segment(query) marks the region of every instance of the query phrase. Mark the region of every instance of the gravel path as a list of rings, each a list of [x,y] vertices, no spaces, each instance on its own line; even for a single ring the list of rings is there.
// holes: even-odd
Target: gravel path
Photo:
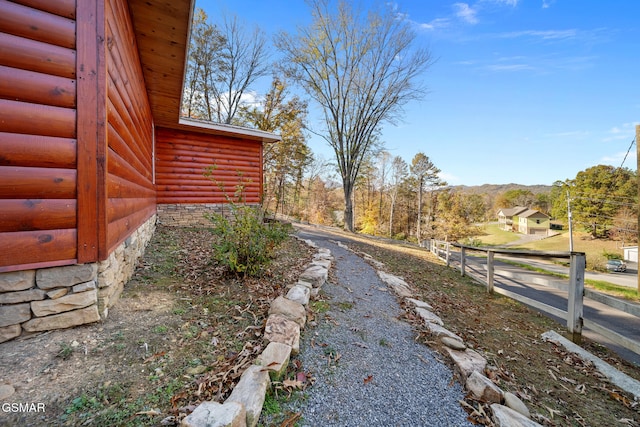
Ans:
[[[335,258],[333,269],[338,283],[327,282],[323,287],[321,294],[331,306],[326,313],[318,315],[316,328],[307,326],[303,334],[300,358],[306,371],[310,371],[316,377],[316,383],[306,391],[307,398],[297,400],[291,410],[303,412],[299,426],[470,426],[458,401],[464,397],[459,382],[454,381],[451,369],[438,360],[438,355],[427,347],[414,341],[415,334],[410,325],[397,319],[402,313],[395,296],[378,277],[374,269],[357,255],[331,242],[332,237],[321,232],[304,230],[299,233],[301,237],[315,241],[319,246],[330,249]]]

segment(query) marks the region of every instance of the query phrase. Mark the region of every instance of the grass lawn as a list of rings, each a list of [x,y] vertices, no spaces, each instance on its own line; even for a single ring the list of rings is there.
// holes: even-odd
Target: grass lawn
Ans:
[[[592,239],[589,234],[581,232],[574,232],[574,251],[585,253],[587,262],[588,269],[603,271],[607,260],[606,254],[615,254],[623,257],[623,251],[620,247],[620,242],[611,240],[599,239]],[[559,235],[541,240],[531,242],[518,246],[517,248],[541,251],[569,251],[569,233],[563,233]]]
[[[519,234],[502,230],[497,223],[489,223],[481,227],[481,230],[486,234],[474,237],[481,241],[484,245],[491,246],[495,246],[502,245],[519,240],[520,238]]]

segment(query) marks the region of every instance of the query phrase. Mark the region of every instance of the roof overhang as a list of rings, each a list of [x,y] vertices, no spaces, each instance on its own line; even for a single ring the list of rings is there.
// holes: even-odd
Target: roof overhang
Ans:
[[[155,126],[258,140],[266,142],[275,142],[281,140],[279,136],[258,130],[235,126],[223,125],[180,117],[183,89],[192,19],[196,0],[128,0],[145,83]]]
[[[201,133],[207,133],[232,137],[254,140],[258,140],[267,143],[272,143],[281,141],[281,136],[268,132],[244,127],[222,124],[189,118],[181,117],[178,126],[173,128],[190,131],[197,131]]]

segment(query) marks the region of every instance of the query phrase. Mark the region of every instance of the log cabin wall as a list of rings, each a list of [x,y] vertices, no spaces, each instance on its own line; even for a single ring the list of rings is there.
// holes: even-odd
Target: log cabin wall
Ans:
[[[156,182],[158,218],[161,223],[168,225],[207,224],[202,215],[204,212],[218,209],[227,202],[227,196],[235,200],[235,193],[238,185],[243,186],[243,202],[250,204],[260,204],[262,189],[262,142],[253,140],[163,128],[156,128]],[[206,169],[214,166],[210,177],[205,176]]]
[[[106,192],[107,240],[105,250],[100,252],[100,260],[104,258],[155,213],[155,190],[153,182],[153,121],[128,6],[126,0],[107,0],[106,5],[107,116],[107,177]]]
[[[76,183],[77,178],[76,167],[76,1],[27,0],[12,2],[1,0],[0,5],[0,249],[0,272],[76,263],[77,258]]]

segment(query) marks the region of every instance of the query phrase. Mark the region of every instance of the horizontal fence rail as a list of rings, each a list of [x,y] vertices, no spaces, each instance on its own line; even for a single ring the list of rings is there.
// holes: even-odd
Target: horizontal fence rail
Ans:
[[[628,338],[591,320],[584,319],[584,296],[616,310],[635,316],[640,318],[640,306],[584,288],[586,262],[584,252],[544,252],[524,250],[492,249],[469,246],[461,244],[434,240],[424,242],[425,247],[445,262],[450,268],[454,262],[453,256],[459,253],[458,268],[463,276],[467,275],[477,280],[486,286],[488,292],[501,294],[566,321],[568,331],[573,341],[577,343],[581,341],[583,326],[605,337],[609,340],[640,355],[640,342]],[[566,261],[570,261],[569,278],[568,284],[560,279],[532,278],[528,275],[508,271],[496,270],[494,260],[495,254],[532,259],[540,259]],[[494,286],[496,275],[513,280],[527,281],[534,284],[550,287],[567,293],[567,311],[563,310],[509,290]],[[469,252],[484,253],[488,262],[486,266],[472,261],[468,256]],[[486,269],[486,274],[467,274],[471,263],[477,271]]]

